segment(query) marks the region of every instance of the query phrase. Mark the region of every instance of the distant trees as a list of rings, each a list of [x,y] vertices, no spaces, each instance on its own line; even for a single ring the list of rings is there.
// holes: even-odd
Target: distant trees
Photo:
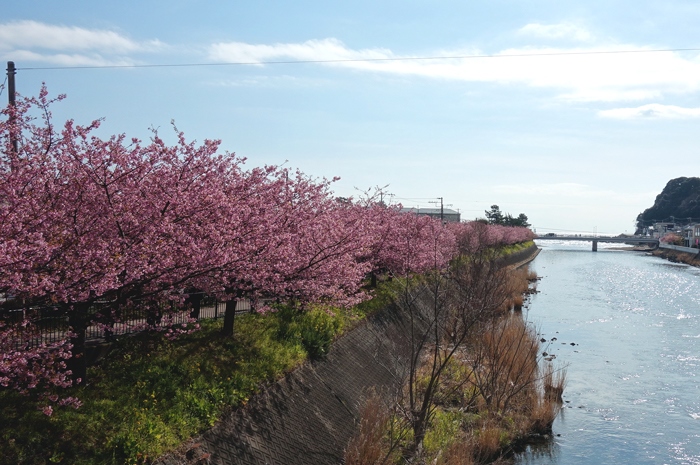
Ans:
[[[651,226],[655,223],[668,221],[683,224],[689,224],[700,220],[700,177],[679,177],[668,181],[661,193],[657,195],[653,206],[645,210],[636,217],[636,234],[642,234],[647,227]]]
[[[684,243],[683,237],[673,232],[668,232],[658,240],[660,240],[660,242],[668,244],[682,246]]]
[[[498,205],[492,205],[490,210],[485,211],[486,218],[489,224],[519,227],[529,227],[528,218],[524,213],[520,213],[517,217],[514,217],[508,213],[505,214],[501,212]]]

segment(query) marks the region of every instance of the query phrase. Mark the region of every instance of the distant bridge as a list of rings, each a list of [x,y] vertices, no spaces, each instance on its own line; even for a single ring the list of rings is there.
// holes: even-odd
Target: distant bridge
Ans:
[[[535,240],[546,240],[569,241],[587,241],[592,242],[592,251],[595,252],[597,251],[598,242],[613,243],[623,243],[633,245],[649,244],[654,246],[654,248],[658,248],[660,239],[641,236],[619,236],[615,237],[603,236],[582,236],[578,235],[574,236],[564,235],[559,235],[547,234],[549,235],[537,236],[536,235]]]

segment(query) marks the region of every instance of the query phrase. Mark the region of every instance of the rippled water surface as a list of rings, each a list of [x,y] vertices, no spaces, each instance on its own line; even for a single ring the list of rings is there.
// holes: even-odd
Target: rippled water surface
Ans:
[[[566,407],[554,424],[554,441],[546,447],[532,448],[518,459],[520,464],[700,464],[700,269],[672,263],[641,253],[600,249],[597,253],[590,252],[590,244],[565,244],[541,243],[542,251],[531,266],[542,279],[528,309],[528,318],[537,324],[543,337],[549,341],[546,351],[557,356],[555,362],[568,365],[565,395]]]

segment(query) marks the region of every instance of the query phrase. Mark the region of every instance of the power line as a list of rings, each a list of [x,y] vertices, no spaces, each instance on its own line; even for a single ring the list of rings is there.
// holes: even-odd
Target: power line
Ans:
[[[369,58],[343,59],[295,60],[263,61],[206,63],[175,63],[153,64],[105,65],[65,66],[33,67],[16,68],[23,71],[44,70],[98,69],[147,68],[184,67],[242,66],[261,65],[309,64],[358,63],[412,61],[445,60],[491,58],[539,57],[590,55],[621,54],[656,53],[665,52],[683,52],[700,51],[700,48],[676,48],[670,49],[626,50],[564,52],[530,53],[492,55],[485,54],[481,55],[431,56],[417,57]]]

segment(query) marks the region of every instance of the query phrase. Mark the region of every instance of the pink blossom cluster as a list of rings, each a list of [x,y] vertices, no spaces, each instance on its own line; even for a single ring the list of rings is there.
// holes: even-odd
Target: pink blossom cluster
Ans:
[[[231,298],[270,296],[297,302],[322,301],[349,306],[367,297],[361,285],[369,272],[386,270],[401,275],[445,266],[460,251],[469,251],[484,245],[508,244],[532,238],[528,229],[467,223],[448,227],[430,218],[406,213],[372,200],[336,199],[331,190],[332,180],[310,178],[300,172],[274,166],[245,168],[245,160],[231,153],[219,153],[219,141],[190,142],[174,126],[176,142],[169,146],[156,130],[148,143],[118,135],[104,139],[95,135],[101,120],[82,127],[69,119],[60,129],[54,126],[50,110],[53,100],[43,87],[38,97],[20,99],[15,106],[1,111],[0,135],[0,292],[31,305],[57,304],[67,309],[74,336],[60,345],[5,355],[1,383],[26,390],[38,385],[33,379],[58,386],[68,385],[65,370],[59,379],[34,372],[45,364],[48,373],[61,373],[71,343],[74,356],[84,350],[85,326],[97,322],[107,328],[120,319],[121,310],[136,300],[153,303],[147,309],[157,321],[166,318],[170,302],[185,289],[226,295]],[[98,315],[89,313],[91,303],[110,302],[111,310]],[[169,331],[169,338],[192,330],[190,326]],[[14,329],[0,329],[5,342]]]
[[[514,227],[488,224],[484,222],[476,221],[468,222],[450,225],[455,235],[460,252],[464,254],[472,254],[484,249],[526,242],[534,239],[534,234],[529,228],[521,227]]]
[[[26,319],[19,327],[6,325],[0,321],[0,386],[13,388],[25,393],[29,389],[71,386],[70,372],[66,371],[65,361],[71,357],[71,344],[64,340],[56,343],[48,344],[44,343],[31,348],[17,348],[18,332],[25,334],[30,331],[36,331]]]
[[[78,408],[81,402],[75,397],[63,397],[49,393],[56,388],[66,388],[74,385],[70,370],[66,370],[66,360],[72,357],[71,350],[72,346],[66,339],[53,343],[43,343],[37,346],[29,347],[18,347],[16,342],[28,333],[37,331],[28,320],[24,320],[18,325],[7,325],[0,321],[0,387],[14,389],[24,394],[28,394],[32,390],[43,391],[41,398],[63,406],[68,405]],[[41,409],[45,414],[51,415],[53,411],[51,406],[45,404]]]
[[[374,220],[376,229],[375,238],[372,244],[375,264],[377,268],[386,270],[397,275],[405,275],[411,273],[421,273],[431,269],[443,269],[457,253],[456,237],[451,228],[446,227],[438,220],[425,216],[421,216],[411,213],[402,213],[399,207],[392,208],[376,207],[370,210],[370,214]]]
[[[683,238],[679,235],[673,232],[669,232],[662,236],[659,240],[660,242],[668,244],[682,245],[683,242]]]

